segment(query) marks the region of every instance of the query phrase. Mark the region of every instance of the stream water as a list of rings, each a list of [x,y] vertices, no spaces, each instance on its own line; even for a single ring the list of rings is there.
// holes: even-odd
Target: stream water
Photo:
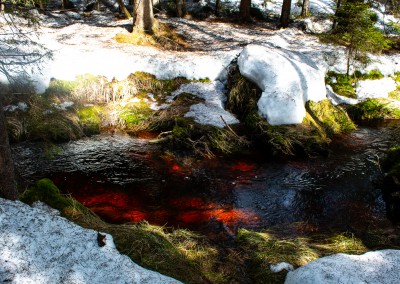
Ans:
[[[158,146],[149,144],[147,140],[133,138],[119,134],[111,135],[105,134],[58,145],[60,152],[47,149],[38,143],[23,143],[12,146],[18,172],[25,178],[32,180],[49,176],[63,192],[71,195],[107,221],[115,223],[147,221],[152,224],[189,228],[209,234],[222,233],[234,234],[238,228],[261,229],[273,226],[284,226],[296,224],[303,230],[313,231],[361,229],[374,221],[386,220],[384,203],[380,189],[374,182],[381,177],[379,162],[387,148],[395,144],[391,126],[383,128],[363,127],[348,135],[339,137],[333,142],[330,155],[325,158],[317,158],[282,160],[265,160],[253,157],[241,158],[222,158],[198,160],[190,159],[177,160],[173,154],[164,151]],[[52,158],[46,157],[52,151],[56,154]]]

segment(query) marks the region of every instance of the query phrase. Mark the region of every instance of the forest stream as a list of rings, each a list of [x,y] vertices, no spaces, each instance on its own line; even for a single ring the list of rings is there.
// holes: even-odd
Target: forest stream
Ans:
[[[303,231],[312,232],[362,230],[373,223],[387,222],[384,200],[377,182],[382,176],[380,162],[386,150],[396,142],[393,129],[397,124],[383,127],[361,127],[352,133],[338,137],[332,142],[329,157],[278,159],[261,159],[255,155],[233,158],[220,158],[195,160],[191,158],[181,159],[144,139],[133,138],[123,134],[104,134],[66,143],[46,147],[39,143],[22,143],[13,146],[13,153],[19,175],[28,180],[34,180],[44,177],[50,177],[64,194],[69,194],[108,222],[117,223],[147,221],[151,224],[185,228],[201,232],[211,237],[221,235],[234,236],[238,228],[259,230],[271,227],[283,227],[295,224]]]

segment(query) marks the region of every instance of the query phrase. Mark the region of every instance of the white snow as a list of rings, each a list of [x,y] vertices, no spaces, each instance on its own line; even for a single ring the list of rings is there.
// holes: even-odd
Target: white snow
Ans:
[[[27,103],[23,102],[18,102],[18,104],[16,105],[8,105],[3,107],[3,110],[7,112],[13,112],[18,109],[24,112],[29,108]]]
[[[270,266],[270,270],[275,273],[277,273],[283,270],[292,271],[294,270],[294,267],[290,264],[285,262],[281,262],[276,264],[271,264]]]
[[[211,125],[220,128],[226,127],[224,120],[228,124],[234,124],[239,122],[232,114],[224,110],[213,104],[205,103],[200,103],[195,105],[191,106],[190,111],[184,115],[187,117],[193,117],[197,123],[205,125]]]
[[[327,85],[326,88],[327,92],[327,96],[331,103],[336,106],[337,105],[343,104],[354,105],[360,102],[358,99],[350,98],[342,96],[339,95],[335,93],[330,85]]]
[[[312,60],[305,55],[294,55],[289,52],[285,52],[278,49],[256,45],[248,45],[239,56],[238,60],[238,64],[241,74],[258,85],[263,92],[258,104],[260,114],[265,117],[271,125],[294,124],[301,123],[306,113],[305,107],[305,103],[310,100],[317,102],[326,98],[326,92],[324,78],[325,72],[319,68]]]
[[[70,101],[66,101],[59,104],[57,104],[54,106],[58,109],[63,110],[67,110],[65,109],[69,108],[74,105],[74,102]]]
[[[28,284],[57,283],[141,283],[181,283],[173,279],[143,268],[134,263],[126,256],[119,253],[116,249],[111,235],[106,235],[106,245],[100,248],[97,242],[97,232],[80,227],[59,216],[59,211],[50,208],[42,203],[37,203],[33,208],[18,201],[11,201],[0,198],[0,282]]]
[[[400,275],[400,250],[382,250],[369,252],[362,255],[337,254],[321,258],[307,264],[287,274],[285,284],[313,284],[318,283],[331,284],[335,284],[339,283],[343,284],[360,283],[383,284],[389,284],[399,283]]]
[[[386,98],[388,97],[388,93],[394,91],[397,87],[396,83],[393,79],[389,77],[387,77],[377,80],[369,80],[359,81],[356,90],[356,94],[358,99],[360,100],[364,100],[368,98]]]
[[[192,106],[187,114],[185,114],[185,117],[193,117],[197,123],[205,125],[210,125],[221,128],[226,127],[225,122],[228,124],[240,123],[233,115],[224,109],[224,106],[227,99],[225,93],[225,87],[220,81],[215,81],[210,83],[204,83],[200,82],[185,84],[181,85],[179,89],[175,91],[168,97],[168,101],[172,101],[177,95],[184,93],[189,93],[206,101]]]

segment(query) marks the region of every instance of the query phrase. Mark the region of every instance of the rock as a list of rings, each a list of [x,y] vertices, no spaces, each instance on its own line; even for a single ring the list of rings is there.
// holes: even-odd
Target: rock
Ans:
[[[319,69],[311,59],[305,56],[280,49],[257,45],[248,45],[242,52],[238,59],[238,64],[241,74],[258,85],[263,92],[261,97],[258,102],[259,113],[272,125],[297,124],[301,123],[306,114],[305,103],[310,100],[317,102],[326,98],[326,92],[324,78],[325,72]]]
[[[306,284],[325,283],[323,284],[338,283],[371,283],[380,284],[399,283],[400,271],[400,250],[380,250],[366,253],[362,255],[357,255],[337,254],[321,258],[314,261],[287,274],[285,284]]]

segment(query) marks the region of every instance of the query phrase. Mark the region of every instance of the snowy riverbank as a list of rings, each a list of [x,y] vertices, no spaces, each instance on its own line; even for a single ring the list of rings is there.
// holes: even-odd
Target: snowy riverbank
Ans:
[[[59,216],[59,212],[42,203],[37,203],[32,207],[19,201],[13,202],[0,198],[0,282],[28,284],[26,283],[142,283],[181,283],[173,279],[143,268],[134,263],[126,256],[119,253],[116,249],[111,236],[106,234],[105,245],[100,247],[97,240],[98,232],[83,228]]]

